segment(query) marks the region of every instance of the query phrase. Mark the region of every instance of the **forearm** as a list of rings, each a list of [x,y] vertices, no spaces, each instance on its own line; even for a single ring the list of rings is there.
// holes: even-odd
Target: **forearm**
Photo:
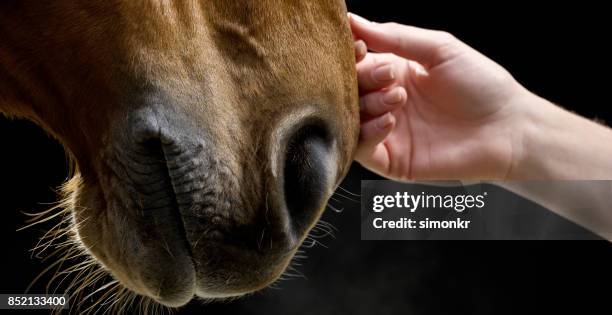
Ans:
[[[531,93],[526,93],[519,98],[522,112],[520,126],[516,131],[522,133],[522,142],[518,149],[518,159],[508,177],[509,181],[498,183],[503,187],[539,204],[568,219],[594,232],[608,240],[612,240],[612,129],[569,112]]]
[[[589,181],[544,181],[528,180],[521,181],[495,182],[500,186],[536,203],[537,203],[563,217],[597,234],[608,241],[612,241],[612,182],[599,180]]]
[[[522,132],[522,139],[517,159],[507,179],[570,180],[612,180],[612,129],[567,111],[531,93],[527,93],[522,97],[524,116],[522,124],[517,132]]]

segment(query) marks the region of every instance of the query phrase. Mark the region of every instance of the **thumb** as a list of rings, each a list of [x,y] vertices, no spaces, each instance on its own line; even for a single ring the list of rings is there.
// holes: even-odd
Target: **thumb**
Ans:
[[[459,41],[448,33],[440,31],[429,30],[411,26],[402,25],[395,23],[374,23],[354,14],[350,13],[350,24],[355,38],[364,40],[369,48],[374,51],[379,52],[393,53],[397,55],[417,62],[423,65],[427,68],[433,67],[443,62],[444,58],[440,53],[442,47]]]

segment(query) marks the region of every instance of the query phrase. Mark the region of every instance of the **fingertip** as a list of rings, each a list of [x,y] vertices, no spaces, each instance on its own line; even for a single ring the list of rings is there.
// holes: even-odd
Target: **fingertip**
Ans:
[[[389,131],[394,127],[396,120],[394,115],[390,112],[389,112],[384,115],[380,117],[376,118],[376,127],[381,131]]]
[[[359,87],[362,94],[369,92],[378,91],[393,86],[401,75],[398,67],[394,63],[384,60],[379,60],[376,55],[368,52],[363,60],[357,64],[357,70]]]
[[[407,92],[404,87],[400,86],[396,86],[385,93],[384,97],[383,95],[383,100],[385,104],[393,106],[393,105],[397,105],[404,104],[407,100]]]
[[[413,72],[416,77],[427,77],[429,74],[427,70],[420,64],[416,62],[412,62],[411,60],[410,65],[411,69],[413,69]]]
[[[386,113],[391,113],[403,106],[407,103],[407,95],[406,90],[402,87],[394,87],[387,91],[383,91],[366,94],[360,97],[360,113],[368,117],[383,117]]]
[[[396,70],[393,64],[387,63],[383,63],[385,64],[380,65],[373,70],[372,73],[372,77],[374,81],[381,82],[381,83],[395,80],[396,76]]]
[[[389,135],[393,131],[395,124],[395,117],[389,113],[366,122],[361,125],[361,129],[358,148],[357,152],[358,156],[362,156],[366,157],[376,150],[376,149]]]
[[[356,38],[360,37],[360,31],[365,30],[370,26],[376,24],[360,16],[353,13],[349,13],[349,23],[353,32],[353,34]]]
[[[362,40],[357,40],[356,42],[355,40],[354,47],[355,51],[356,61],[359,62],[363,60],[367,54],[367,47],[366,43]]]
[[[349,19],[352,23],[353,22],[358,25],[367,25],[372,23],[368,20],[354,13],[350,12],[348,13]]]

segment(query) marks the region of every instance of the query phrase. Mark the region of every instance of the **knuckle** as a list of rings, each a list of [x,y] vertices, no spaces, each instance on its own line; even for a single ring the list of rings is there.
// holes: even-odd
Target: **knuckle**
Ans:
[[[438,42],[439,40],[441,46],[451,45],[455,44],[459,41],[458,40],[454,35],[449,32],[445,31],[435,31],[437,32]]]
[[[452,34],[448,32],[444,31],[436,31],[437,43],[437,48],[433,53],[435,58],[442,60],[446,60],[461,53],[462,48],[461,42]]]

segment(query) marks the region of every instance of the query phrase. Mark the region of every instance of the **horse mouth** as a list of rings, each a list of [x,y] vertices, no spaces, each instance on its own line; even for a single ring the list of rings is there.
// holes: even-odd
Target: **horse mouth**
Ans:
[[[78,224],[81,240],[94,256],[121,282],[129,289],[168,306],[180,306],[190,301],[195,295],[205,298],[219,298],[243,295],[266,287],[282,274],[309,231],[321,214],[334,187],[337,176],[337,147],[335,138],[326,121],[309,112],[285,119],[254,158],[221,142],[188,118],[153,107],[144,107],[141,112],[132,113],[111,135],[112,143],[105,148],[95,173],[98,185],[89,185],[90,190],[98,190],[106,204],[84,198],[81,203],[87,211],[77,208],[74,212],[94,212],[97,205],[104,210],[96,215],[104,217],[95,224]],[[264,162],[264,167],[252,164],[257,160]]]
[[[91,248],[92,252],[123,285],[139,294],[147,296],[166,306],[176,307],[186,304],[195,296],[203,298],[221,298],[238,296],[264,288],[276,279],[285,269],[298,246],[278,247],[279,242],[272,243],[273,233],[258,221],[246,218],[239,201],[221,197],[216,184],[201,180],[210,177],[213,172],[209,164],[201,154],[202,146],[180,146],[175,143],[156,138],[143,141],[122,150],[114,150],[112,159],[107,155],[107,164],[112,170],[116,185],[107,184],[101,185],[102,190],[111,190],[110,195],[120,196],[122,209],[118,211],[107,211],[115,214],[115,218],[109,220],[113,225],[123,220],[128,226],[119,230],[114,237],[114,245],[103,248]],[[217,205],[226,203],[239,209],[220,211]],[[101,232],[91,230],[89,234]],[[106,230],[102,234],[113,234]],[[109,206],[113,201],[107,200]]]
[[[111,240],[104,240],[105,243],[115,242],[113,246],[105,246],[101,248],[90,248],[90,250],[122,284],[132,291],[151,298],[162,304],[175,307],[187,303],[195,293],[196,272],[191,247],[186,236],[185,226],[179,208],[179,204],[171,174],[178,166],[172,165],[171,152],[164,151],[164,145],[160,139],[153,138],[138,142],[130,146],[121,146],[104,155],[105,164],[111,175],[105,182],[99,182],[107,203],[106,215],[109,226],[97,227],[103,231],[80,231],[89,234],[102,232],[110,236]],[[122,226],[113,230],[112,225]]]

